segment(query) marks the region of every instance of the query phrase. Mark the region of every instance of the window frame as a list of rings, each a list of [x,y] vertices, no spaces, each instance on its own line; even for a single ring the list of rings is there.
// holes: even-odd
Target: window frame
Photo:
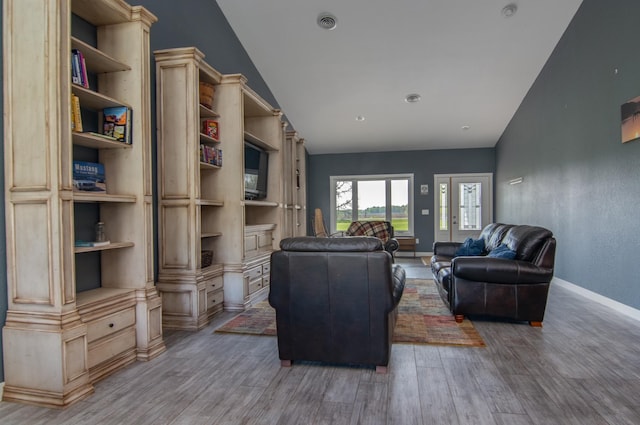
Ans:
[[[391,213],[388,207],[391,205],[391,180],[406,180],[408,183],[408,204],[407,208],[408,220],[408,231],[399,231],[394,229],[394,236],[414,236],[414,173],[403,173],[399,174],[382,174],[360,175],[352,175],[330,176],[330,233],[337,233],[336,200],[336,181],[352,181],[352,194],[355,193],[356,200],[352,198],[352,220],[355,213],[358,209],[357,200],[357,181],[385,181],[385,204],[387,214]],[[391,217],[387,216],[386,220],[391,221]]]

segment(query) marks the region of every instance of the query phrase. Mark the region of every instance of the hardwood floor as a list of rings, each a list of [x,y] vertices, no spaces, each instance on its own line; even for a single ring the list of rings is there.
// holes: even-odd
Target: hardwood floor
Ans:
[[[282,369],[278,358],[276,338],[212,333],[216,327],[233,316],[224,312],[207,328],[199,332],[164,332],[168,351],[150,363],[138,362],[97,384],[95,394],[63,411],[5,402],[0,403],[0,424],[17,424],[182,424],[187,425],[210,424],[399,424],[503,424],[507,425],[534,424],[640,424],[640,323],[553,284],[543,328],[532,328],[526,324],[473,320],[487,345],[484,349],[394,344],[388,375],[378,375],[370,368],[338,367],[306,363]],[[409,277],[427,277],[429,272],[419,259],[401,259]]]

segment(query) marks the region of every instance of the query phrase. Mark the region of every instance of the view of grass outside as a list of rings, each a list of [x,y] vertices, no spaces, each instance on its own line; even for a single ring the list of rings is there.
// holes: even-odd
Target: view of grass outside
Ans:
[[[401,231],[408,231],[409,227],[407,214],[403,216],[394,216],[392,219],[392,225],[394,228],[394,232]],[[336,225],[337,227],[336,231],[346,231],[349,226],[352,222],[350,218],[348,219],[344,218],[337,221]],[[377,217],[369,215],[365,218],[362,214],[358,220],[364,221],[369,220],[385,220],[385,216]]]
[[[346,231],[353,221],[386,220],[389,215],[395,232],[408,232],[410,227],[409,222],[409,180],[405,178],[389,179],[362,179],[336,180],[334,184],[336,231]]]

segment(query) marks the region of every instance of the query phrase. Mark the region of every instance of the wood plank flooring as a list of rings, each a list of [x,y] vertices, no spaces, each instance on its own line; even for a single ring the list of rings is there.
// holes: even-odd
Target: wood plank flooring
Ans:
[[[169,331],[164,333],[168,351],[149,363],[138,362],[98,383],[92,396],[63,411],[5,402],[0,403],[0,424],[52,425],[57,424],[156,424],[205,425],[304,424],[387,425],[440,424],[454,425],[485,424],[523,425],[530,424],[640,424],[640,323],[562,288],[552,286],[543,328],[532,328],[526,324],[473,320],[488,346],[482,348],[467,348],[394,344],[388,375],[378,375],[370,368],[339,367],[308,363],[280,368],[275,337],[213,334],[214,328],[233,316],[224,312],[207,328],[197,333]],[[430,272],[418,260],[401,258],[409,277],[428,277]]]

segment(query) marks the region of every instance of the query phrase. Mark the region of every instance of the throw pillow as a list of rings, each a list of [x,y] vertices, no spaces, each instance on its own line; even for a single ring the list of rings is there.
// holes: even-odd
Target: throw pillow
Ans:
[[[484,248],[484,239],[480,238],[480,239],[475,240],[469,236],[458,249],[455,254],[454,257],[463,256],[478,256],[482,255]]]
[[[490,252],[489,251],[488,257],[498,258],[511,259],[515,259],[516,255],[515,251],[509,249],[505,244],[501,244]]]

